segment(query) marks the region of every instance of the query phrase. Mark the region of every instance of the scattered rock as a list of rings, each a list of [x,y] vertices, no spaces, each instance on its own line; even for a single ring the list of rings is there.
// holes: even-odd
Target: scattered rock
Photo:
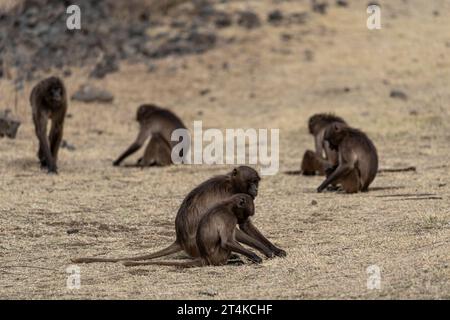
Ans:
[[[418,115],[418,111],[414,109],[415,110],[411,110],[410,109],[409,114],[413,116],[417,116]]]
[[[63,140],[61,144],[61,148],[62,148],[66,149],[70,151],[74,151],[76,150],[75,146],[69,143],[65,140]]]
[[[103,130],[95,129],[90,131],[98,135],[103,135],[104,133],[104,131]]]
[[[258,15],[251,11],[242,11],[239,13],[238,24],[239,26],[244,27],[248,29],[253,29],[261,26],[261,24],[260,19]]]
[[[178,35],[172,38],[156,47],[150,46],[147,49],[147,55],[152,58],[163,58],[170,55],[175,55],[196,54],[204,52],[214,47],[217,41],[217,37],[215,33],[211,32],[194,30],[189,32],[188,34]]]
[[[218,292],[216,290],[208,289],[208,290],[198,292],[200,293],[198,294],[203,295],[213,297],[218,295]]]
[[[103,224],[103,223],[99,225],[98,228],[100,230],[105,231],[109,231],[111,230],[109,226],[107,224]]]
[[[268,18],[267,19],[269,23],[277,25],[281,23],[282,22],[284,17],[282,12],[279,10],[274,10],[268,14]]]
[[[33,74],[43,71],[47,72],[55,68],[62,69],[66,77],[71,75],[67,71],[69,67],[90,66],[91,70],[90,77],[99,79],[119,70],[120,61],[125,59],[145,63],[151,58],[159,58],[174,54],[194,54],[211,49],[216,43],[217,37],[213,34],[205,34],[199,30],[211,30],[211,27],[222,28],[233,24],[233,16],[227,12],[214,10],[215,3],[210,2],[198,4],[198,10],[190,11],[180,11],[175,20],[163,19],[157,20],[158,13],[153,14],[156,10],[160,12],[164,10],[154,9],[150,18],[148,1],[136,1],[132,3],[133,12],[124,15],[119,19],[110,19],[121,14],[119,1],[102,1],[80,0],[76,1],[83,11],[83,30],[68,31],[65,23],[58,23],[67,19],[67,1],[53,0],[25,1],[12,12],[0,13],[0,42],[3,46],[0,51],[10,53],[12,57],[11,64],[17,67],[17,76],[28,80],[33,79]],[[162,32],[151,34],[155,27],[172,27],[176,32]],[[244,25],[254,26],[250,18],[246,18]],[[4,71],[0,62],[0,77],[4,76]],[[6,34],[8,41],[4,41]]]
[[[204,96],[210,93],[212,91],[209,89],[204,89],[202,90],[198,93],[202,96]]]
[[[319,2],[316,0],[311,0],[312,7],[312,11],[317,13],[324,14],[322,15],[326,14],[327,6],[328,8],[328,3],[326,2]]]
[[[336,0],[336,5],[342,7],[348,7],[348,3],[347,0]]]
[[[69,229],[66,231],[68,235],[79,233],[79,229]]]
[[[114,99],[113,95],[108,91],[101,89],[95,87],[90,85],[82,85],[79,90],[72,95],[71,99],[77,101],[88,103],[96,102],[105,103],[111,103]]]
[[[21,122],[10,117],[11,110],[7,109],[3,111],[0,111],[0,137],[4,137],[5,136],[11,139],[15,139],[16,135],[17,135],[18,129],[21,124]]]
[[[111,55],[108,55],[103,58],[94,68],[89,75],[89,77],[94,78],[100,79],[104,78],[107,74],[111,73],[116,72],[120,69],[117,62],[115,56]]]
[[[152,73],[156,71],[157,69],[157,68],[156,64],[152,63],[149,63],[147,66],[147,71],[150,73]]]
[[[313,206],[318,204],[319,203],[315,200],[312,200],[311,205],[313,205]]]
[[[306,23],[309,16],[310,15],[306,12],[297,12],[299,13],[294,13],[289,16],[289,22],[293,24],[304,24]]]
[[[390,97],[393,98],[399,99],[405,101],[409,98],[408,97],[403,91],[397,90],[392,90],[390,93]]]
[[[223,28],[231,26],[233,21],[231,15],[225,12],[216,12],[216,17],[214,22],[216,27],[219,28]]]

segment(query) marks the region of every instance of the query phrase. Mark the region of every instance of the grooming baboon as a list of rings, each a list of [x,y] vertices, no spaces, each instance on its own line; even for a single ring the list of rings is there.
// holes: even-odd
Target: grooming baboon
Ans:
[[[140,149],[150,136],[150,140],[145,151],[143,157],[138,160],[138,165],[143,166],[166,166],[172,164],[171,155],[172,149],[179,141],[171,141],[172,132],[177,129],[184,129],[186,128],[182,121],[170,110],[164,109],[151,104],[144,104],[139,107],[137,111],[136,118],[140,126],[139,132],[137,138],[131,145],[118,159],[114,161],[113,165],[118,166],[126,158]],[[182,152],[179,157],[183,157]]]
[[[351,128],[344,124],[336,122],[327,127],[324,138],[329,144],[330,148],[338,152],[338,164],[336,168],[330,172],[325,181],[318,187],[318,192],[322,192],[329,184],[341,184],[344,190],[348,193],[354,193],[360,191],[368,191],[368,187],[375,178],[378,168],[378,158],[377,151],[372,141],[368,138],[366,134],[357,129]]]
[[[152,254],[134,257],[116,258],[84,258],[74,259],[73,262],[79,263],[102,262],[115,262],[129,260],[146,260],[160,257],[175,253],[183,250],[190,256],[194,258],[200,257],[200,252],[196,242],[196,236],[200,220],[211,207],[237,193],[246,193],[254,199],[257,195],[260,178],[255,170],[246,166],[241,166],[232,170],[229,174],[212,177],[195,188],[185,197],[179,209],[175,220],[176,238],[175,242],[167,248]],[[239,224],[239,228],[236,229],[236,240],[250,246],[262,252],[268,257],[279,256],[285,256],[287,252],[278,248],[265,238],[253,224],[249,218],[246,221]]]
[[[252,197],[247,194],[236,194],[229,198],[218,203],[212,207],[204,214],[199,223],[196,235],[196,242],[199,252],[199,258],[193,261],[183,262],[149,261],[149,262],[127,261],[123,264],[127,266],[150,265],[162,265],[182,267],[190,267],[210,265],[218,266],[226,264],[232,252],[242,254],[254,262],[258,263],[263,262],[261,258],[241,245],[237,241],[235,237],[236,225],[245,223],[249,217],[254,215],[254,206]]]
[[[49,173],[57,173],[57,160],[58,152],[62,139],[65,116],[67,109],[67,103],[66,90],[62,80],[56,77],[50,77],[38,83],[33,89],[30,96],[30,100],[34,124],[37,137],[39,141],[39,147],[38,156],[41,164],[41,168],[47,168]],[[47,139],[47,127],[48,119],[51,119],[51,130]]]
[[[324,141],[324,134],[327,127],[332,123],[337,122],[345,124],[347,123],[341,118],[332,114],[315,114],[308,120],[308,127],[310,134],[314,136],[315,146],[315,152],[308,150],[304,154],[301,165],[301,171],[303,175],[315,175],[317,171],[320,175],[324,175],[329,168],[335,166],[337,163],[337,153],[330,149],[326,141]]]

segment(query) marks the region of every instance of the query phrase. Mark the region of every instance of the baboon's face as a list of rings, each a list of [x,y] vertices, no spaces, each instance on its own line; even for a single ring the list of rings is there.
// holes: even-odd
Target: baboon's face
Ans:
[[[150,104],[146,104],[142,105],[138,108],[136,116],[136,120],[139,122],[144,120],[154,111],[158,109],[158,107],[154,105]]]
[[[310,135],[311,134],[315,134],[313,133],[317,132],[318,128],[317,128],[320,121],[320,115],[314,115],[309,119],[308,123],[308,127]]]
[[[258,191],[259,182],[261,179],[258,174],[255,170],[249,167],[245,166],[241,166],[234,169],[231,174],[234,187],[236,191],[250,195],[253,199],[257,197]]]
[[[50,86],[48,90],[48,101],[52,103],[56,103],[58,104],[62,102],[63,100],[63,90],[61,86],[57,84],[54,84]]]
[[[235,213],[239,223],[241,223],[248,219],[248,217],[253,216],[254,214],[254,205],[253,198],[247,194],[238,194],[234,196],[235,206]]]
[[[335,122],[330,125],[329,125],[325,131],[324,138],[324,140],[328,142],[332,150],[338,150],[338,147],[341,142],[344,138],[346,134],[346,125],[338,122]]]

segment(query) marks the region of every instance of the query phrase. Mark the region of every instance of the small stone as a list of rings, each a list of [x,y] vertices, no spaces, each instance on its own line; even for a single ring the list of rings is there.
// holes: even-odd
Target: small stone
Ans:
[[[69,229],[66,231],[68,235],[79,233],[79,229]]]
[[[319,203],[315,200],[312,200],[311,205],[313,205],[313,206],[318,204]]]
[[[200,293],[198,294],[203,295],[213,297],[218,295],[219,294],[216,290],[208,289],[208,290],[198,292]]]
[[[232,25],[232,20],[231,15],[225,12],[218,12],[216,15],[215,21],[214,22],[217,28],[223,28],[228,27]]]
[[[284,17],[282,12],[279,10],[275,10],[271,12],[270,12],[267,19],[269,23],[276,24],[280,24],[282,21]]]
[[[308,16],[309,18],[308,12],[298,12],[291,14],[289,17],[289,22],[295,24],[304,24],[307,22]]]
[[[324,15],[325,13],[326,15],[327,6],[328,8],[328,3],[324,2],[317,2],[316,0],[312,0],[312,8],[313,12],[319,13]]]
[[[405,101],[408,99],[407,95],[403,92],[399,90],[392,90],[390,93],[390,97],[393,98],[395,98]]]
[[[11,110],[7,109],[3,111],[0,111],[0,137],[6,136],[7,137],[11,139],[15,139],[16,135],[17,135],[18,129],[21,124],[21,122],[15,119],[12,119],[9,115],[11,111]]]
[[[246,28],[249,29],[260,27],[261,23],[259,18],[258,15],[253,12],[249,11],[243,11],[239,13],[238,24],[238,25]]]
[[[155,64],[151,63],[150,62],[147,66],[147,72],[152,73],[156,71],[157,70],[157,66]]]
[[[107,74],[115,72],[119,70],[118,64],[114,55],[108,55],[103,58],[94,68],[91,72],[89,76],[95,78],[101,79],[105,77]],[[127,52],[131,55],[132,53]],[[129,50],[133,50],[131,49],[129,48]]]
[[[79,101],[87,103],[96,102],[105,103],[109,103],[113,101],[114,100],[114,96],[108,91],[101,89],[95,87],[90,85],[82,85],[79,90],[72,95],[71,99],[77,101]]]
[[[76,150],[75,146],[69,143],[65,140],[63,140],[61,144],[61,148],[62,148],[66,149],[70,151],[74,151]]]
[[[342,7],[348,7],[348,2],[345,0],[336,0],[336,5]]]

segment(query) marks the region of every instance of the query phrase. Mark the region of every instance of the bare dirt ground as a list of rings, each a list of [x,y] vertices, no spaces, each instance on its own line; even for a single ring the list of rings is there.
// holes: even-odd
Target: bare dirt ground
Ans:
[[[260,28],[245,32],[234,26],[219,32],[235,36],[236,41],[200,55],[158,60],[156,72],[149,73],[143,65],[121,65],[121,71],[93,83],[112,91],[116,98],[113,104],[87,104],[71,102],[64,138],[76,147],[76,151],[60,150],[59,176],[49,176],[39,170],[28,98],[33,83],[27,83],[15,113],[23,122],[16,140],[0,139],[0,299],[212,299],[277,299],[342,298],[347,299],[450,298],[450,132],[450,33],[450,4],[446,1],[405,1],[382,1],[382,30],[370,31],[366,28],[366,3],[351,0],[348,8],[331,7],[326,15],[311,14],[307,23],[276,27],[264,22]],[[184,270],[156,266],[128,268],[120,264],[99,264],[81,265],[81,289],[66,289],[67,270],[71,257],[140,254],[164,247],[174,239],[174,220],[176,211],[183,198],[193,187],[213,175],[227,172],[232,166],[179,166],[144,169],[112,167],[112,160],[135,138],[136,130],[134,116],[137,105],[151,101],[174,110],[191,127],[194,120],[202,120],[205,128],[280,128],[280,173],[263,178],[256,204],[256,223],[270,239],[288,252],[288,257],[266,260],[260,265],[252,265],[196,268]],[[315,190],[323,178],[286,175],[284,171],[298,169],[304,150],[314,146],[305,126],[308,117],[317,112],[336,112],[354,126],[365,130],[377,146],[382,168],[417,166],[417,172],[383,173],[378,175],[369,193],[352,195],[329,193],[317,194]],[[278,8],[284,12],[309,11],[306,1],[255,1],[232,1],[224,5],[226,10],[250,8],[265,18],[269,11]],[[377,264],[381,269],[381,290],[368,290],[366,267]],[[86,70],[76,70],[66,82],[70,94],[86,81]],[[12,86],[3,79],[0,83],[0,105],[13,106]],[[402,90],[409,98],[405,101],[388,97],[393,89]],[[211,90],[206,96],[198,93],[205,89]],[[79,233],[67,234],[69,229],[78,229]]]

